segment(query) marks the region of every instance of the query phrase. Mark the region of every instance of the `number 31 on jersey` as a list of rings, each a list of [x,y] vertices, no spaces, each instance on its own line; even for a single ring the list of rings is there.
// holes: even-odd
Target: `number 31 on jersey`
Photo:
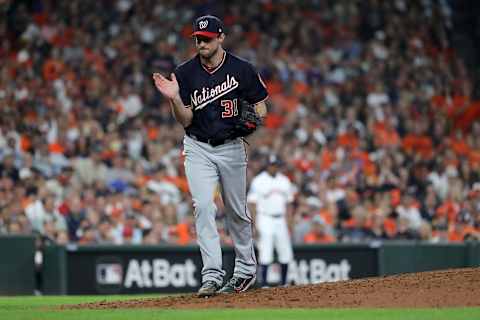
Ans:
[[[239,115],[238,114],[238,108],[237,99],[232,99],[234,100],[221,100],[221,105],[224,109],[224,111],[222,113],[222,118],[228,118]]]

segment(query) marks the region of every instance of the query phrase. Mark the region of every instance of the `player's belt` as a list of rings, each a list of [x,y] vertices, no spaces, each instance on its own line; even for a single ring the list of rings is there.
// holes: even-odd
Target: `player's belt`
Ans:
[[[234,139],[220,139],[206,138],[198,137],[192,134],[187,134],[189,137],[197,141],[209,144],[214,147],[230,142],[236,140]]]

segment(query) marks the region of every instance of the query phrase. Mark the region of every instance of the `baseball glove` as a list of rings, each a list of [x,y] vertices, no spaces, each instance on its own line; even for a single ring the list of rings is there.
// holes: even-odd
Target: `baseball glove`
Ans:
[[[238,137],[245,137],[253,133],[257,128],[263,124],[263,119],[257,115],[254,106],[250,104],[244,100],[240,100],[240,108],[241,112],[233,129],[233,136]]]

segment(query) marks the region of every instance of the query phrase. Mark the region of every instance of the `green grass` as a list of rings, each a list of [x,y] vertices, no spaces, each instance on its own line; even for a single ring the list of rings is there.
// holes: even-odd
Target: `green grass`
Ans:
[[[74,304],[104,300],[110,301],[137,298],[142,298],[138,296],[50,296],[48,297],[0,297],[0,319],[4,320],[51,320],[55,319],[96,320],[113,319],[118,320],[175,319],[205,319],[212,320],[223,319],[234,320],[269,319],[273,320],[282,319],[296,319],[307,320],[311,319],[330,320],[441,320],[460,320],[480,319],[480,308],[419,309],[288,309],[278,309],[240,310],[236,309],[220,310],[163,310],[159,309],[111,310],[76,310],[60,311],[48,308],[53,306],[65,304]]]

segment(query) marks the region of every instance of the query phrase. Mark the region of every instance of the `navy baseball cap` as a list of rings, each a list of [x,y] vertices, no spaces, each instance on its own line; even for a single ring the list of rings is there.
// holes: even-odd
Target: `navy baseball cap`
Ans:
[[[192,35],[195,36],[200,35],[198,36],[203,36],[211,38],[214,38],[224,32],[223,22],[219,18],[215,16],[209,15],[205,15],[207,16],[202,16],[196,19],[193,28],[194,31]]]
[[[269,165],[273,165],[277,166],[282,164],[282,160],[276,155],[274,154],[270,154],[268,158],[267,163]]]

